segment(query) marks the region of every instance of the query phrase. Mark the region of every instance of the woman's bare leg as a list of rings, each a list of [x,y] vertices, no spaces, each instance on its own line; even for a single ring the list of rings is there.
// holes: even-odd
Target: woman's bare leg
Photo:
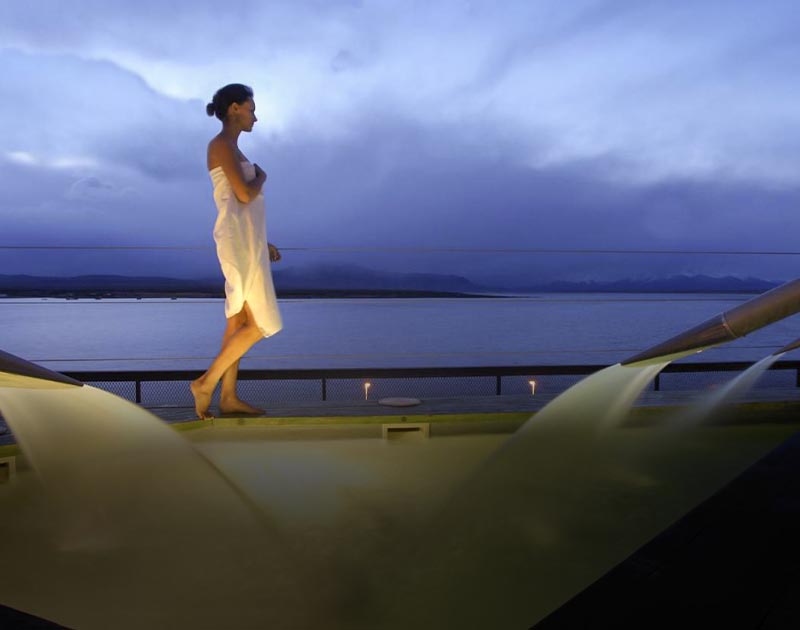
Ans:
[[[264,337],[256,324],[246,301],[243,308],[246,312],[247,321],[230,335],[207,371],[197,379],[191,383],[190,387],[195,400],[195,409],[199,418],[203,419],[213,417],[208,412],[212,395],[217,384],[226,370],[237,361],[258,341]]]
[[[255,407],[239,399],[237,392],[237,384],[239,360],[236,360],[223,374],[221,381],[220,404],[220,412],[227,414],[237,413],[260,414],[265,411]],[[243,309],[239,313],[228,319],[228,321],[222,342],[223,348],[230,337],[247,322],[247,312]]]

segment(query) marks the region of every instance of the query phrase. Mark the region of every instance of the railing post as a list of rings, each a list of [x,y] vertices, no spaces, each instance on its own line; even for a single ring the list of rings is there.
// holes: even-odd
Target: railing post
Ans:
[[[661,373],[657,374],[654,380],[654,391],[660,391],[660,381]]]
[[[324,376],[321,380],[322,392],[322,400],[326,402],[327,396],[327,380]]]
[[[135,401],[137,404],[141,404],[141,381],[142,380],[138,379],[135,382]]]
[[[800,368],[799,366],[796,370],[796,386],[799,387],[800,387]]]
[[[497,375],[496,378],[496,395],[501,396],[502,377],[501,375]]]

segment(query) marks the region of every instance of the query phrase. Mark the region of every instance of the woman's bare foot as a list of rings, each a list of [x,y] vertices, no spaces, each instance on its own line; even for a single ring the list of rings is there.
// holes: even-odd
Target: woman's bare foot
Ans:
[[[206,392],[203,388],[199,378],[190,384],[190,388],[195,401],[195,410],[199,419],[211,419],[214,417],[208,411],[211,402],[212,392]]]
[[[228,397],[220,399],[220,412],[226,414],[244,413],[245,414],[263,414],[264,410],[252,406],[236,397],[237,398],[226,398]]]

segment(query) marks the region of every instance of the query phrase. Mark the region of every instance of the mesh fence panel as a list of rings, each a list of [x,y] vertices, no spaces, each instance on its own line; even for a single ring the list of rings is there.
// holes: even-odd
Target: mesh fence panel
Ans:
[[[246,380],[238,380],[237,391],[242,399],[255,404],[322,399],[322,388],[321,381],[317,379],[302,379],[282,380],[278,379]],[[143,382],[141,387],[142,405],[152,407],[163,406],[193,406],[194,402],[189,387],[190,381],[163,381]],[[212,405],[219,405],[219,388],[215,391],[212,401]]]
[[[717,388],[726,384],[738,376],[742,372],[728,371],[711,372],[662,373],[660,377],[660,390],[665,391],[696,390],[704,390]],[[792,369],[783,369],[779,370],[770,370],[762,374],[757,382],[753,385],[753,389],[790,388],[796,386],[796,371]]]
[[[238,386],[239,395],[245,400],[258,402],[280,402],[322,400],[322,386],[320,380],[312,379],[307,380],[297,379],[295,380],[247,380],[239,381]]]
[[[86,384],[111,393],[130,401],[135,401],[135,382],[129,381],[100,381],[96,382],[90,382]]]
[[[438,376],[379,378],[336,378],[332,375],[325,380],[326,399],[332,401],[376,400],[386,397],[405,397],[428,398],[459,396],[491,396],[497,393],[497,376]],[[308,379],[239,379],[238,391],[241,398],[257,405],[266,405],[272,402],[318,401],[323,399],[323,383],[321,378]],[[536,382],[534,395],[555,396],[584,379],[586,375],[547,374],[534,376],[520,375],[501,376],[501,394],[506,395],[528,395],[532,394],[531,381]],[[661,372],[659,387],[662,391],[708,390],[724,385],[741,373],[740,371],[712,371],[708,372]],[[161,381],[142,381],[141,386],[141,403],[146,406],[194,406],[188,380],[165,380]],[[792,388],[797,386],[797,370],[793,368],[766,371],[754,385],[755,389],[778,388]],[[96,381],[89,384],[132,401],[136,398],[136,382]],[[219,405],[219,387],[212,398],[212,405]],[[646,389],[652,390],[656,387],[653,381]],[[365,391],[365,383],[371,384]]]
[[[502,376],[502,382],[501,391],[503,395],[520,395],[529,394],[540,395],[554,396],[564,391],[585,378],[585,375],[552,375],[518,376]],[[536,385],[532,388],[530,381],[534,381]]]
[[[145,406],[164,406],[168,405],[183,406],[194,406],[194,401],[189,388],[190,381],[162,381],[142,382],[141,389],[142,398],[141,403]],[[216,391],[212,399],[212,404],[218,404],[218,394]]]
[[[327,379],[327,399],[334,401],[356,400],[368,398],[373,401],[388,397],[405,397],[426,398],[456,396],[484,396],[496,394],[496,378],[492,376],[484,377],[432,377],[337,379]],[[365,389],[366,383],[371,385]]]

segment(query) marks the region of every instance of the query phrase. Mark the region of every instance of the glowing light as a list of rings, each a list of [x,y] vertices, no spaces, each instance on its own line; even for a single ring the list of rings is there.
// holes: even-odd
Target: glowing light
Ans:
[[[529,382],[528,382],[531,388],[531,394],[532,396],[535,395],[536,381],[534,380],[529,380]]]
[[[368,393],[370,386],[371,388],[371,383],[369,382],[365,382],[364,385],[365,396],[365,400],[368,400]]]

